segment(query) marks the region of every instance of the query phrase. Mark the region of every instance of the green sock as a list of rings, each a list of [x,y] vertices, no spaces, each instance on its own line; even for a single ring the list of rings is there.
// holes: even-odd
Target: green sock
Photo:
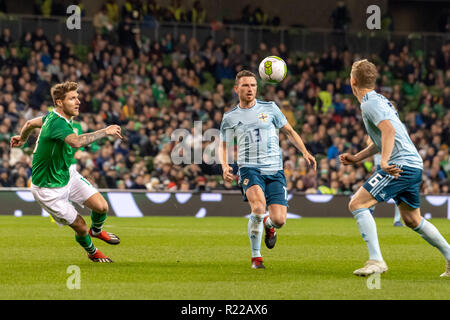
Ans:
[[[107,216],[107,214],[105,213],[100,213],[93,211],[91,211],[91,227],[92,231],[96,234],[100,233],[102,229]]]
[[[90,254],[95,254],[95,253],[97,250],[93,243],[89,234],[83,237],[84,236],[79,236],[76,234],[75,233],[75,238],[78,243]]]

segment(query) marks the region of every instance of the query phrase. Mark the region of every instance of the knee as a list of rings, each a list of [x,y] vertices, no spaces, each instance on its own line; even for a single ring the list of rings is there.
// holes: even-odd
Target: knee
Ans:
[[[88,227],[84,220],[79,215],[76,220],[70,225],[76,233],[79,236],[83,237],[87,235],[88,235]]]
[[[278,217],[274,218],[271,218],[272,223],[278,227],[279,228],[283,227],[284,226],[286,222],[286,218],[284,217]]]
[[[266,211],[266,207],[264,202],[260,201],[255,201],[251,203],[252,212],[256,214],[264,214]]]
[[[357,202],[354,198],[352,199],[351,199],[348,205],[348,209],[350,212],[354,212],[355,210],[359,209]]]
[[[88,228],[86,224],[83,226],[79,227],[76,231],[77,235],[83,237],[87,235],[88,235]]]
[[[420,217],[413,217],[405,215],[406,216],[402,216],[402,218],[406,226],[412,229],[413,229],[419,226],[420,223],[422,218]]]
[[[404,220],[405,225],[410,228],[413,229],[417,227],[417,225],[410,220]]]
[[[107,201],[104,199],[102,199],[96,207],[96,209],[95,211],[99,213],[103,213],[106,214],[108,212],[109,208]]]

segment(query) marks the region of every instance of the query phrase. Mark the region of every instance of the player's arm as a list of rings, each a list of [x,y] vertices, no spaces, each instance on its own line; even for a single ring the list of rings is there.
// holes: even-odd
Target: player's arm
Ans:
[[[112,125],[108,127],[91,133],[79,135],[74,133],[67,136],[64,140],[69,145],[73,148],[80,148],[88,145],[107,136],[113,136],[122,139],[120,126],[116,125]]]
[[[28,139],[33,130],[37,128],[41,128],[43,124],[43,117],[38,117],[27,121],[21,130],[20,135],[18,135],[11,137],[10,145],[12,149],[14,147],[19,147],[23,146]]]
[[[220,127],[220,138],[218,154],[220,163],[222,168],[224,180],[228,182],[232,182],[234,178],[233,171],[232,167],[228,165],[228,145],[227,141],[232,141],[231,137],[233,132],[229,125],[227,117],[224,114]]]
[[[339,155],[340,160],[344,165],[348,165],[357,163],[379,152],[378,149],[374,143],[370,140],[368,141],[370,141],[368,146],[364,149],[355,155],[352,155],[348,153],[346,153]]]
[[[301,138],[288,122],[286,122],[286,123],[281,129],[283,133],[287,136],[290,142],[294,144],[294,145],[303,155],[303,156],[308,164],[308,165],[313,166],[314,170],[316,170],[317,164],[315,159],[307,150]]]
[[[355,155],[348,153],[344,153],[339,156],[340,161],[345,165],[355,164],[379,152],[379,151],[375,144],[369,139],[367,147]],[[382,120],[386,119],[383,111],[379,107],[376,103],[366,103],[361,103],[361,109],[363,117],[366,116],[372,123],[377,124],[381,122]]]
[[[234,178],[233,171],[232,167],[228,165],[227,152],[227,142],[223,141],[221,141],[219,149],[219,160],[220,158],[223,173],[223,177],[225,181],[230,182],[232,182]]]
[[[389,120],[383,120],[379,122],[378,127],[381,132],[381,145],[382,145],[380,166],[382,170],[395,177],[399,177],[402,170],[395,165],[389,165],[388,162],[392,153],[394,147],[395,141],[395,129]]]

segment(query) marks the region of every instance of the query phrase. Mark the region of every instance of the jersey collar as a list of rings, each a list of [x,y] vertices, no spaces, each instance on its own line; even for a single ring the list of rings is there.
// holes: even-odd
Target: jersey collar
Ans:
[[[253,109],[257,104],[257,100],[255,98],[255,102],[253,106],[249,108],[242,108],[240,107],[240,103],[238,104],[238,108],[241,110],[248,111]]]
[[[55,111],[57,110],[53,109],[53,112],[57,115],[62,118],[69,124],[71,124],[71,121],[67,119],[61,115],[57,112]]]
[[[370,94],[371,95],[372,93],[376,93],[374,92],[376,91],[372,90],[367,93],[366,94],[363,98],[361,102],[362,103],[366,102],[368,99]]]

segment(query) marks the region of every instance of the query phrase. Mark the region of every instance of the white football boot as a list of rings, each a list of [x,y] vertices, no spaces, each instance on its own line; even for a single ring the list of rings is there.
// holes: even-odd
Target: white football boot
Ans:
[[[448,262],[447,260],[446,267],[446,271],[439,276],[442,277],[450,277],[450,259]]]
[[[383,261],[372,260],[368,260],[365,264],[363,268],[358,269],[353,272],[354,275],[361,276],[365,277],[366,276],[376,273],[380,273],[380,274],[385,272],[389,270],[385,262]]]

